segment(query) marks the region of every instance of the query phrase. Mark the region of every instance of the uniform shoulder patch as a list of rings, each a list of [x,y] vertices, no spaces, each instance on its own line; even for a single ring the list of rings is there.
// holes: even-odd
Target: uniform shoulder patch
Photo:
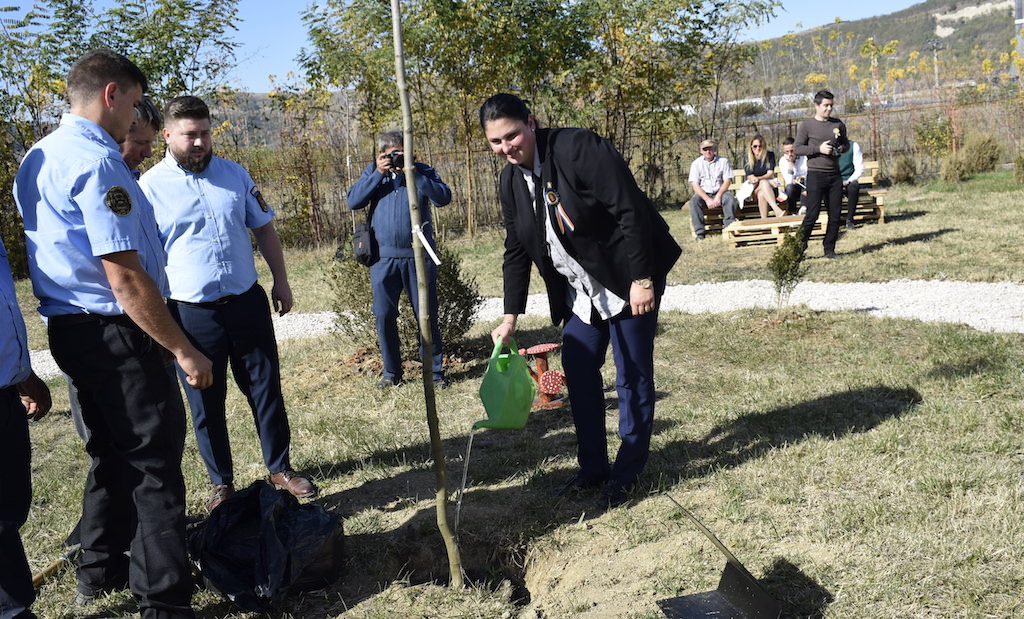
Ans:
[[[250,194],[255,198],[263,212],[269,212],[269,207],[261,193],[256,186],[253,186],[250,191]]]
[[[128,215],[132,210],[132,203],[130,195],[127,190],[123,187],[115,185],[108,190],[105,196],[104,201],[108,208],[117,215],[122,216]]]

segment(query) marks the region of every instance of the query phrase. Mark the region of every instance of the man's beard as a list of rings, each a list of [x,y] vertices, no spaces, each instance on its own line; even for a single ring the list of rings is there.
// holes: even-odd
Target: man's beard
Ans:
[[[194,152],[190,149],[187,154],[183,154],[172,148],[170,148],[172,155],[181,167],[193,173],[199,173],[205,170],[211,160],[213,155],[212,148],[202,156]]]

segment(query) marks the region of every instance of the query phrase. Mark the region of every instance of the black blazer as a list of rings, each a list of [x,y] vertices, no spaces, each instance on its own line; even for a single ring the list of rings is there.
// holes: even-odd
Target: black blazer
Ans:
[[[542,171],[540,190],[547,195],[555,191],[571,227],[563,220],[560,226],[556,203],[544,200],[548,216],[567,252],[595,279],[613,293],[628,301],[631,281],[649,277],[656,280],[664,277],[681,254],[681,249],[669,232],[669,228],[647,196],[641,191],[622,157],[609,142],[587,129],[538,129],[536,136]],[[501,172],[499,191],[506,234],[503,268],[505,314],[520,314],[525,311],[532,263],[536,265],[546,285],[552,320],[556,325],[568,319],[567,280],[554,269],[546,245],[535,224],[534,203],[520,168],[509,163]]]

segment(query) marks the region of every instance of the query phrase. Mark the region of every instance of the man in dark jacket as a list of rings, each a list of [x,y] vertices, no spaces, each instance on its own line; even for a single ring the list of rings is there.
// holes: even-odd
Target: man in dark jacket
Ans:
[[[404,161],[403,136],[400,131],[390,131],[380,136],[378,154],[347,194],[349,207],[354,210],[370,207],[370,226],[379,247],[380,259],[369,268],[373,293],[373,309],[384,367],[383,376],[377,384],[379,390],[399,385],[403,379],[402,363],[397,323],[401,291],[405,290],[411,302],[415,315],[419,317],[419,302],[407,189],[403,169],[408,162]],[[434,169],[424,163],[415,162],[415,174],[423,233],[428,243],[433,244],[431,204],[445,207],[451,200],[451,191]],[[438,307],[436,265],[428,260],[427,265],[429,308],[433,342],[432,367],[434,383],[438,388],[448,387],[442,368],[443,351],[437,316]]]

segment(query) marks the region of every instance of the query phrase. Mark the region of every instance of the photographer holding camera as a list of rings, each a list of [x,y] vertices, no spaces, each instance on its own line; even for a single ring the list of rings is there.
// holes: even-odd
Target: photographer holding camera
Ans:
[[[397,322],[401,292],[404,288],[418,319],[419,302],[407,189],[403,169],[406,163],[403,151],[403,134],[396,130],[383,133],[378,142],[379,151],[374,163],[370,164],[349,191],[347,197],[350,209],[357,210],[370,207],[370,227],[379,247],[379,260],[369,267],[373,296],[373,309],[384,368],[383,376],[377,384],[378,390],[400,385],[403,377],[401,354]],[[419,162],[414,162],[418,198],[424,235],[429,243],[434,244],[430,203],[440,207],[451,202],[451,191],[432,167]],[[438,306],[436,265],[428,260],[427,266],[431,326],[434,345],[432,364],[435,386],[444,389],[448,384],[443,374],[441,337],[437,319]]]

